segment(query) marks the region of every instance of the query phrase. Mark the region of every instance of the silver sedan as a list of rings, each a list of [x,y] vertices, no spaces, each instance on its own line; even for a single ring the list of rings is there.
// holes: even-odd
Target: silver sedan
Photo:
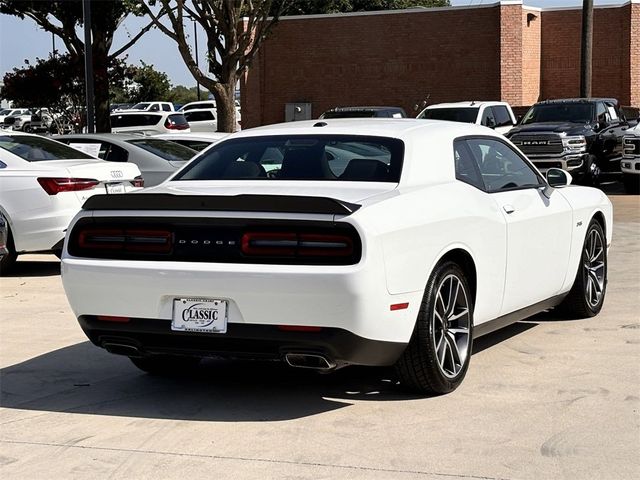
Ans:
[[[189,160],[196,155],[197,151],[186,146],[162,139],[132,134],[122,134],[102,133],[100,134],[77,134],[54,136],[53,138],[89,154],[108,161],[129,162],[136,164],[142,173],[146,187],[159,184],[185,164]]]

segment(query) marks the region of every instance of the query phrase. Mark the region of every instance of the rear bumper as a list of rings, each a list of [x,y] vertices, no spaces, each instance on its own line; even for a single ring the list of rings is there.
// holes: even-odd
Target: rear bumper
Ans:
[[[299,353],[320,355],[334,362],[339,366],[348,364],[378,366],[392,365],[407,347],[405,343],[383,341],[367,339],[340,328],[324,328],[319,331],[310,332],[298,331],[281,331],[276,325],[229,324],[225,334],[194,333],[176,332],[171,330],[171,322],[137,318],[125,323],[115,323],[99,320],[94,316],[85,315],[78,318],[79,322],[86,335],[96,345],[116,353],[134,356],[144,356],[158,354],[185,355],[203,357],[219,356],[231,358],[245,358],[269,360],[280,360],[288,353]]]

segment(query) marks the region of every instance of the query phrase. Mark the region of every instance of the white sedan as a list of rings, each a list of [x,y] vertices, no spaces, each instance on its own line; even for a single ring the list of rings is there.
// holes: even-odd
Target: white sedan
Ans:
[[[570,186],[571,177],[563,170],[551,169],[545,179],[517,148],[499,134],[480,126],[439,121],[374,119],[297,122],[242,131],[205,150],[164,184],[133,195],[91,197],[71,225],[62,259],[63,282],[70,304],[91,341],[113,353],[126,355],[141,369],[152,372],[192,368],[202,357],[217,356],[281,359],[296,367],[330,370],[347,365],[395,365],[401,383],[416,391],[446,393],[458,387],[467,372],[474,338],[544,310],[557,306],[572,316],[589,317],[598,314],[605,298],[607,255],[612,229],[612,205],[598,189]],[[361,152],[358,157],[339,152]],[[276,169],[273,158],[282,158]]]
[[[0,213],[8,222],[8,253],[0,259],[0,274],[5,274],[12,266],[18,254],[37,252],[52,252],[60,254],[66,229],[87,198],[98,193],[121,193],[130,192],[144,186],[138,166],[132,164],[109,162],[97,159],[61,143],[40,136],[16,132],[1,131],[0,136]]]

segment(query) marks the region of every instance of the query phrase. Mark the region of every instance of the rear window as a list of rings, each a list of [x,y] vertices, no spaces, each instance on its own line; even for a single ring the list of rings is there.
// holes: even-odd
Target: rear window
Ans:
[[[187,161],[196,155],[197,151],[183,145],[170,141],[158,139],[144,138],[131,140],[126,142],[139,147],[168,161]]]
[[[183,114],[172,114],[167,117],[167,123],[172,124],[170,125],[184,126],[188,126],[188,124],[187,120]]]
[[[311,180],[389,182],[398,183],[401,171],[405,146],[401,140],[385,137],[341,135],[312,135],[310,136],[278,136],[243,138],[224,141],[214,146],[203,155],[196,159],[177,175],[173,180]]]
[[[442,120],[466,123],[475,123],[478,113],[478,108],[468,107],[470,108],[436,108],[424,110],[417,118],[424,119]]]
[[[24,135],[6,136],[0,135],[0,148],[14,154],[27,161],[34,162],[40,161],[55,160],[88,159],[93,159],[95,158],[72,148],[64,144],[41,137]]]
[[[204,121],[208,121],[215,120],[215,117],[211,111],[188,111],[184,113],[184,116],[188,122]]]
[[[212,141],[179,139],[171,139],[170,141],[186,146],[197,151],[201,151],[205,149],[213,143],[215,143]]]
[[[150,126],[158,124],[162,117],[162,115],[156,114],[113,114],[111,117],[111,126],[114,128],[122,127],[145,126]]]

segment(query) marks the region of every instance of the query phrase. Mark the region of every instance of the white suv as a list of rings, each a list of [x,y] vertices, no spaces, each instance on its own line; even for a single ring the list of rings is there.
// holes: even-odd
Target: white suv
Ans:
[[[182,113],[174,112],[152,112],[124,110],[111,114],[111,129],[112,133],[119,133],[123,132],[147,134],[151,135],[160,133],[183,132],[189,132],[191,127]]]
[[[472,123],[485,126],[493,129],[497,132],[503,134],[507,133],[516,123],[516,118],[509,104],[505,102],[493,101],[465,101],[463,102],[434,104],[428,106],[418,114],[417,118],[421,119],[444,120],[468,123]]]
[[[133,110],[153,112],[165,111],[166,112],[171,112],[175,111],[173,103],[169,102],[162,102],[157,101],[153,102],[142,102],[138,103],[128,110]]]

